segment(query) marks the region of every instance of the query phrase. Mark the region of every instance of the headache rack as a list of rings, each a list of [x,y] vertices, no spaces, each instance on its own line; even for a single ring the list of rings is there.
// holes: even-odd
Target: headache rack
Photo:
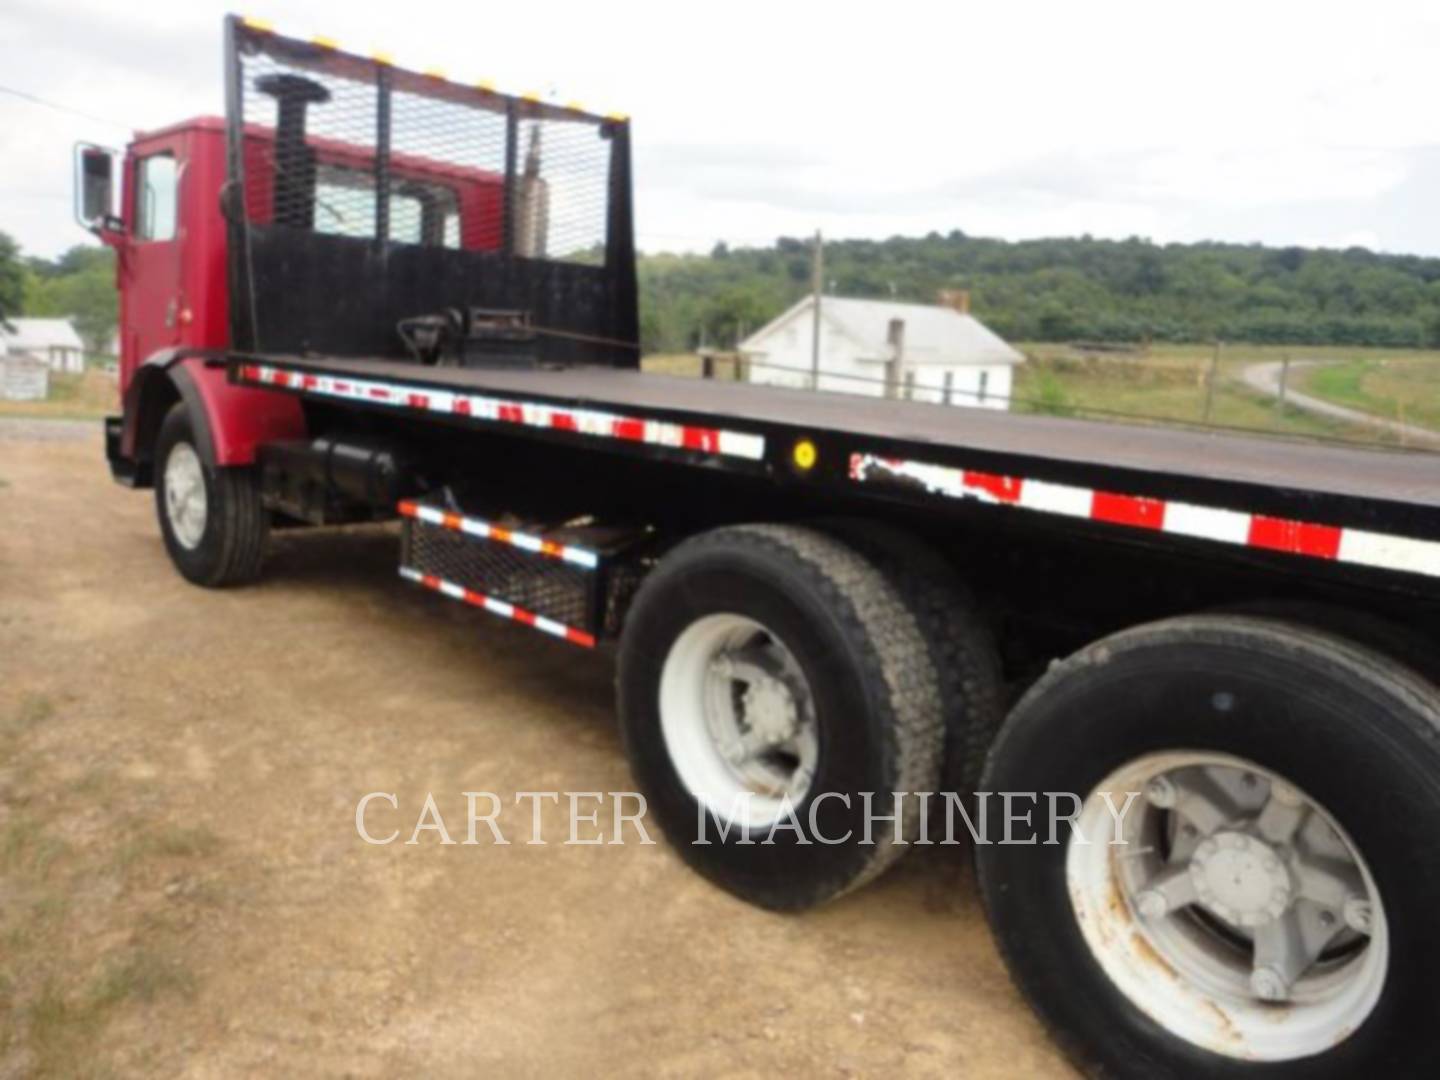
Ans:
[[[253,352],[413,358],[413,350],[397,327],[405,320],[480,312],[508,312],[533,334],[536,363],[639,366],[628,120],[411,71],[343,50],[327,39],[305,41],[276,34],[266,26],[232,17],[226,23],[227,181],[223,203],[229,230],[230,327],[233,348]]]

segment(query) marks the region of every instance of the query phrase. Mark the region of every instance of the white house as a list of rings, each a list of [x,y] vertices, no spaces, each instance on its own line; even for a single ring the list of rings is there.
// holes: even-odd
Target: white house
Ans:
[[[69,319],[14,317],[0,321],[0,337],[3,337],[11,353],[25,353],[45,361],[53,371],[80,372],[84,367],[84,346]]]
[[[946,292],[944,306],[822,296],[818,389],[999,409],[1008,408],[1014,366],[1025,358],[968,312],[967,293]],[[739,344],[739,351],[746,358],[750,382],[804,388],[812,387],[813,297],[807,297]]]

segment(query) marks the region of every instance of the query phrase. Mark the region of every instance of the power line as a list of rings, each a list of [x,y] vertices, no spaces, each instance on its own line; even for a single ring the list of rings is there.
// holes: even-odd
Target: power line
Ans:
[[[34,104],[90,120],[125,129],[131,131],[131,125],[120,123],[112,119],[47,100],[29,92],[8,86],[0,85],[0,93],[8,94]]]

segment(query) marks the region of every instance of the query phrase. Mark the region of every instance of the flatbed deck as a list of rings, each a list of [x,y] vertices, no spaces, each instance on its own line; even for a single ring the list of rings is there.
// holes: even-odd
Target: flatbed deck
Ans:
[[[528,405],[543,411],[544,436],[579,437],[594,433],[575,421],[596,414],[637,424],[701,425],[693,444],[688,434],[642,439],[678,453],[709,448],[713,463],[794,479],[789,457],[797,439],[813,438],[824,466],[808,477],[816,483],[871,482],[865,493],[928,500],[958,496],[1173,532],[1162,519],[1193,511],[1264,516],[1298,528],[1374,531],[1440,546],[1440,455],[1353,447],[1235,434],[1046,417],[594,367],[541,370],[443,368],[390,359],[268,355],[231,357],[232,379],[365,406],[449,414],[444,419],[493,426],[496,419],[532,424],[518,411]],[[486,414],[457,405],[469,395],[515,405],[515,415]],[[1074,508],[1080,496],[1127,501],[1113,513]],[[1227,520],[1215,518],[1190,535],[1229,540]],[[1287,549],[1309,553],[1300,539]],[[717,434],[731,443],[705,441]]]

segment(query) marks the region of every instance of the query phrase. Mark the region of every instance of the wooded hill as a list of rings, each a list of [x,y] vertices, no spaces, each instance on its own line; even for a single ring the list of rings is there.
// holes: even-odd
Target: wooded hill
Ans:
[[[970,289],[973,312],[1004,337],[1018,341],[1231,341],[1412,347],[1440,345],[1440,259],[1377,254],[1364,249],[1322,250],[1214,243],[1158,245],[1145,240],[1049,239],[1013,242],[952,233],[921,237],[826,242],[825,289],[837,295],[932,302],[940,288]],[[648,352],[692,349],[701,339],[724,346],[771,318],[810,289],[811,262],[809,241],[782,237],[771,247],[731,249],[719,243],[709,255],[654,254],[641,257],[642,335]]]

